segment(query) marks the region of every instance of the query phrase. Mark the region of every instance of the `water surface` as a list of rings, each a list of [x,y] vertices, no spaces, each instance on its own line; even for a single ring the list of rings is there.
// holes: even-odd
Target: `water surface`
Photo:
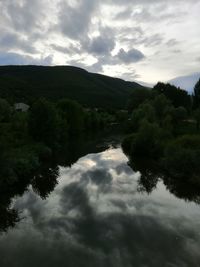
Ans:
[[[196,202],[178,198],[167,190],[161,179],[155,182],[150,190],[144,190],[150,187],[142,182],[140,173],[132,170],[127,164],[128,160],[120,148],[111,148],[101,153],[87,154],[70,167],[60,167],[53,187],[43,192],[46,188],[40,180],[39,186],[33,183],[24,194],[13,199],[11,208],[19,213],[20,220],[15,226],[0,234],[0,267],[15,267],[39,266],[95,267],[133,267],[158,267],[188,267],[200,267],[200,208]]]

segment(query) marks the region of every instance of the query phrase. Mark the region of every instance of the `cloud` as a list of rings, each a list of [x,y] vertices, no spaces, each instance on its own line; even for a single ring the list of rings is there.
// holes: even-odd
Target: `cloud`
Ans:
[[[166,44],[168,45],[166,46],[172,47],[178,44],[178,41],[174,38],[172,39],[170,39],[169,42],[168,40]]]
[[[104,56],[110,54],[110,53],[115,47],[115,42],[114,37],[110,34],[106,33],[102,33],[102,35],[97,36],[99,37],[93,37],[95,38],[91,39],[87,48],[87,52],[98,55],[102,55]]]
[[[50,55],[46,57],[36,58],[35,58],[28,56],[16,53],[8,52],[9,53],[0,52],[0,65],[51,65],[53,60],[53,57]]]
[[[36,0],[32,1],[26,0],[8,0],[0,2],[0,51],[11,59],[5,61],[16,65],[18,57],[19,64],[32,64],[34,60],[42,62],[48,55],[52,55],[52,61],[49,59],[49,64],[63,65],[73,63],[85,67],[90,71],[115,76],[122,75],[129,79],[139,79],[151,83],[155,83],[159,80],[169,80],[174,76],[197,72],[199,67],[197,56],[199,52],[198,47],[200,34],[199,29],[199,16],[200,0],[193,0],[189,1],[183,0],[154,0],[150,1],[144,0],[107,0],[103,1],[95,0]],[[129,76],[130,68],[135,70],[139,76]],[[13,55],[13,62],[10,56]],[[187,36],[183,33],[187,31]]]
[[[63,169],[58,185],[46,200],[41,200],[30,188],[22,197],[18,197],[13,200],[14,208],[21,210],[22,221],[13,229],[6,234],[0,236],[0,244],[1,250],[0,265],[13,267],[17,265],[21,267],[28,266],[36,266],[41,267],[45,265],[50,267],[66,265],[70,267],[77,266],[109,266],[113,267],[132,266],[147,266],[151,267],[170,266],[199,266],[200,257],[199,252],[199,245],[200,239],[198,234],[199,228],[199,207],[187,202],[187,209],[184,202],[172,196],[159,181],[156,193],[148,196],[146,193],[140,194],[137,189],[139,174],[134,173],[127,165],[127,159],[120,149],[112,149],[98,154],[89,154],[81,159],[70,168]],[[101,190],[102,182],[110,184],[107,191]]]
[[[124,63],[129,64],[133,63],[138,62],[145,58],[144,54],[140,51],[136,49],[134,49],[134,48],[128,51],[125,51],[122,47],[117,55],[118,58]]]
[[[30,54],[35,54],[37,51],[35,47],[30,43],[30,41],[25,38],[23,39],[22,37],[15,33],[6,33],[1,32],[0,45],[1,51],[2,49],[6,50],[17,49],[26,52]]]
[[[17,1],[11,0],[6,0],[8,1],[3,1],[0,3],[1,11],[7,22],[7,25],[9,25],[17,31],[21,31],[30,33],[34,31],[36,29],[40,29],[45,17],[45,13],[44,10],[48,8],[46,6],[44,0],[36,0],[32,1],[26,0],[21,0]]]
[[[96,4],[95,1],[85,0],[80,0],[76,6],[71,6],[68,2],[64,1],[61,2],[59,10],[59,20],[61,31],[67,36],[73,39],[77,40],[84,36],[86,36],[88,32],[90,26],[92,15],[96,8]]]

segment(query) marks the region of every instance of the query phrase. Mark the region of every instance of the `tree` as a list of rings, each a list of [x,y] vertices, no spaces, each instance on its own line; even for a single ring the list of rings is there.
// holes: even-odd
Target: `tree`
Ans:
[[[190,110],[192,104],[190,95],[185,91],[170,84],[165,84],[160,82],[155,85],[153,89],[153,90],[160,94],[164,94],[171,102],[174,106],[175,107],[183,106],[184,107],[188,110]]]
[[[199,108],[195,110],[194,113],[194,117],[196,121],[196,127],[198,131],[200,127],[200,108]]]
[[[133,112],[131,118],[131,126],[133,130],[138,130],[139,127],[142,120],[146,119],[149,122],[154,122],[155,120],[155,110],[151,104],[147,102],[139,106],[139,108],[134,111]]]
[[[160,155],[162,151],[162,146],[160,138],[161,130],[157,123],[151,123],[144,119],[141,123],[139,129],[137,133],[131,135],[124,139],[122,146],[125,153],[132,157],[154,158],[158,158]]]
[[[183,135],[185,136],[181,136],[176,139],[169,142],[165,149],[165,156],[163,161],[164,165],[164,166],[169,174],[173,177],[181,179],[185,179],[190,180],[194,179],[195,184],[200,182],[199,176],[200,170],[200,136],[198,135]]]
[[[78,134],[83,130],[84,126],[84,111],[81,105],[74,101],[66,99],[62,99],[64,100],[59,101],[57,105],[58,110],[61,117],[63,119],[67,121],[69,129],[69,132],[71,135]]]
[[[58,116],[55,108],[51,103],[44,99],[41,99],[34,103],[30,111],[29,122],[29,128],[30,134],[36,141],[43,142],[49,146],[51,147],[57,142],[58,138]]]
[[[172,116],[175,124],[176,124],[186,119],[187,119],[188,114],[186,109],[183,107],[180,107],[173,109]]]
[[[11,108],[9,104],[6,100],[0,98],[0,122],[8,122],[10,120],[11,116],[12,109]]]
[[[196,84],[194,88],[194,107],[196,108],[200,106],[200,78],[199,80]]]
[[[161,132],[159,127],[158,124],[154,123],[151,123],[144,119],[141,124],[135,141],[135,145],[134,143],[132,147],[133,153],[134,153],[140,156],[147,157],[151,157],[156,158],[160,156],[161,145],[160,138],[160,132]]]
[[[156,116],[160,122],[163,118],[164,118],[168,109],[171,105],[171,104],[170,100],[166,98],[164,94],[161,94],[159,95],[154,99],[152,105],[153,103],[154,109],[155,107]]]
[[[130,99],[128,103],[128,111],[131,112],[136,109],[147,100],[152,98],[152,90],[144,88],[140,88],[138,89],[134,89],[130,97]]]

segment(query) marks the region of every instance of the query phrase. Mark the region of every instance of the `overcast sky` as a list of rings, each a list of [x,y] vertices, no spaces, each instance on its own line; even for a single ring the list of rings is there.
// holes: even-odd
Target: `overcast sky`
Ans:
[[[178,76],[182,76],[199,72],[200,60],[200,0],[74,0],[0,0],[0,65],[13,64],[71,65],[79,66],[93,72],[97,72],[126,79],[154,83],[158,81],[166,81]]]

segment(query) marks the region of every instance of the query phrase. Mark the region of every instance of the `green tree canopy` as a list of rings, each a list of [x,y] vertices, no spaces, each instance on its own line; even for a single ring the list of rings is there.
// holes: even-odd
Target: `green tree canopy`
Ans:
[[[67,99],[62,99],[64,100],[60,100],[57,104],[57,107],[62,118],[63,119],[67,121],[69,128],[70,135],[71,134],[77,134],[81,132],[83,130],[84,126],[84,111],[81,105],[74,101]]]
[[[132,129],[134,130],[138,130],[139,127],[142,120],[146,119],[149,122],[154,122],[155,120],[155,110],[153,106],[148,102],[141,104],[138,109],[134,110],[131,117],[131,121]]]
[[[175,107],[183,106],[184,107],[188,110],[192,109],[191,108],[192,103],[190,95],[185,91],[170,84],[165,84],[160,82],[155,85],[153,89],[153,90],[161,94],[164,94],[171,102]]]
[[[133,91],[130,97],[128,104],[128,108],[129,112],[131,112],[136,109],[147,100],[152,98],[152,90],[144,88],[140,88],[133,90]]]
[[[6,100],[0,98],[0,122],[6,122],[10,120],[12,110],[9,104]]]
[[[194,88],[194,107],[200,107],[200,79],[199,79]]]
[[[156,113],[156,116],[160,122],[163,118],[164,118],[167,112],[167,111],[171,105],[171,103],[169,99],[165,97],[164,93],[159,95],[153,100],[153,103],[152,103]]]
[[[196,127],[199,131],[200,125],[200,108],[199,108],[195,110],[194,113],[194,117],[196,121]]]
[[[34,103],[30,111],[29,124],[29,128],[30,134],[36,141],[43,142],[51,147],[58,139],[58,116],[55,107],[51,103],[44,99],[39,99],[38,101]]]

